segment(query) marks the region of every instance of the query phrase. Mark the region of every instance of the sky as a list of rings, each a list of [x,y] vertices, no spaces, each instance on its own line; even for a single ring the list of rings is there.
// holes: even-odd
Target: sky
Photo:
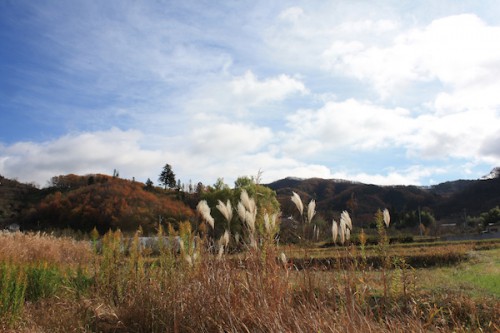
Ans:
[[[314,0],[302,1],[80,0],[64,1],[0,0],[0,175],[45,187],[52,176],[67,174],[113,173],[116,168],[122,178],[156,181],[166,162],[182,182],[213,184],[221,176],[230,186],[238,176],[256,176],[260,170],[264,184],[286,177],[342,179],[382,185],[430,185],[458,179],[478,179],[500,164],[500,1],[429,1]]]

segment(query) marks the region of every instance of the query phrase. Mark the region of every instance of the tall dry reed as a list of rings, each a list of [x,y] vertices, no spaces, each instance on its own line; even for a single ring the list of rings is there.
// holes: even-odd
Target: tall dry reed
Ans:
[[[5,232],[0,232],[0,262],[5,261],[18,263],[45,262],[55,264],[85,264],[89,262],[92,256],[91,246],[89,242],[81,241],[77,241],[68,237],[55,237],[48,234],[38,233],[25,233],[17,232],[13,233]]]

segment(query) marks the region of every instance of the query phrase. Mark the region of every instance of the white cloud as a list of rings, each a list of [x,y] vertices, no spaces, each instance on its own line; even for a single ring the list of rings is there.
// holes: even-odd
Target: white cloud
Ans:
[[[280,101],[292,94],[297,93],[306,94],[307,90],[302,82],[296,79],[284,74],[271,78],[260,81],[257,78],[251,71],[247,71],[244,75],[233,79],[230,83],[232,94],[242,101],[245,104],[254,106],[267,102]]]
[[[213,160],[197,160],[196,168],[191,168],[191,173],[197,179],[212,180],[213,182],[219,177],[224,177],[225,182],[231,185],[239,176],[256,176],[259,170],[263,171],[262,178],[262,182],[267,183],[290,176],[306,178],[315,177],[326,178],[331,178],[330,170],[327,166],[311,163],[306,163],[289,156],[280,156],[274,152],[264,151],[265,152],[246,153],[238,155],[237,158],[233,158]]]
[[[495,165],[500,165],[500,132],[497,131],[496,133],[491,133],[490,135],[486,136],[480,148],[481,153],[484,154],[485,158],[489,160],[490,164]]]
[[[360,33],[367,34],[365,33],[374,34],[378,34],[396,30],[399,26],[399,24],[393,20],[383,19],[378,20],[364,19],[365,20],[349,21],[340,24],[336,29],[337,30],[342,33],[352,34],[354,33],[358,34]]]
[[[343,148],[348,148],[358,150],[366,150],[396,145],[400,145],[400,136],[412,132],[414,128],[411,120],[409,111],[401,108],[389,109],[369,103],[360,102],[352,99],[341,102],[328,102],[321,108],[317,110],[301,110],[287,117],[287,124],[290,129],[289,135],[291,144],[289,148],[297,153],[310,151],[312,153],[324,149],[329,150]],[[306,146],[315,141],[319,148],[312,150]],[[301,148],[296,146],[298,142],[304,143]]]
[[[187,112],[194,118],[199,118],[205,121],[209,118],[215,118],[221,116],[231,116],[239,118],[249,118],[249,109],[252,109],[252,114],[261,114],[269,116],[270,114],[266,107],[279,105],[288,99],[297,96],[301,97],[308,94],[308,90],[300,80],[291,76],[284,74],[259,79],[252,71],[248,70],[241,76],[235,76],[227,74],[221,77],[215,77],[194,87],[182,97],[181,106]]]
[[[352,41],[357,40],[362,43],[366,40],[370,41],[383,39],[388,34],[393,35],[401,25],[388,10],[387,6],[377,4],[353,2],[325,2],[313,4],[305,2],[302,7],[292,7],[284,9],[277,16],[278,20],[264,30],[263,40],[269,50],[269,61],[273,61],[277,66],[290,68],[290,70],[318,74],[324,70],[324,61],[322,55],[334,41]]]
[[[417,166],[413,166],[402,170],[390,170],[385,174],[378,173],[374,174],[370,174],[365,172],[354,173],[350,172],[341,171],[333,173],[333,178],[351,180],[367,184],[386,185],[433,185],[431,184],[423,184],[422,180],[427,177],[440,174],[446,172],[446,168],[427,167]]]
[[[495,154],[491,147],[500,127],[500,118],[497,111],[473,110],[448,114],[415,114],[403,108],[390,108],[366,102],[350,99],[342,102],[328,102],[319,109],[300,110],[286,117],[289,130],[283,137],[282,148],[287,152],[298,156],[305,155],[320,156],[326,153],[337,152],[345,150],[358,151],[359,153],[379,151],[383,154],[385,148],[404,148],[409,158],[438,159],[469,159],[491,163]]]
[[[302,8],[298,7],[290,7],[283,11],[279,14],[278,18],[285,21],[296,22],[300,17],[304,15],[304,12]]]
[[[142,136],[138,131],[124,131],[114,128],[108,131],[88,132],[65,135],[55,140],[38,143],[32,142],[19,142],[9,146],[0,147],[0,154],[2,158],[0,173],[7,177],[16,177],[23,181],[34,181],[41,185],[45,184],[51,177],[62,174],[73,173],[79,174],[98,173],[111,174],[113,169],[118,169],[123,177],[136,177],[140,179],[150,177],[149,171],[153,168],[158,170],[164,162],[161,152],[140,149],[139,142]]]
[[[215,124],[211,123],[194,129],[191,133],[191,142],[193,153],[208,156],[213,159],[229,159],[235,156],[250,152],[254,152],[263,146],[269,143],[273,136],[269,128],[262,128],[246,124],[236,123],[223,123]]]
[[[399,34],[389,46],[374,45],[354,40],[337,40],[322,54],[326,67],[336,72],[351,76],[373,85],[382,98],[386,98],[397,91],[400,86],[411,82],[437,80],[452,91],[442,93],[436,101],[436,107],[440,110],[450,107],[463,109],[478,106],[500,106],[500,95],[491,93],[498,89],[498,74],[500,70],[500,27],[488,26],[476,16],[470,13],[433,20],[426,28],[416,28]],[[474,102],[474,97],[483,89],[488,89],[478,97],[479,101]],[[457,97],[462,104],[455,102]]]
[[[450,92],[442,92],[438,93],[433,103],[433,106],[438,114],[444,114],[474,109],[479,112],[491,110],[500,106],[500,81],[499,81],[482,84],[472,84],[466,87],[454,89]],[[500,63],[497,70],[498,74],[494,76],[500,75]]]
[[[460,158],[475,160],[491,161],[480,148],[490,144],[491,138],[495,136],[500,126],[500,118],[496,111],[478,110],[467,111],[444,115],[434,114],[424,115],[420,116],[414,120],[417,131],[408,136],[404,139],[410,155],[417,157],[429,159],[435,158],[439,159]]]

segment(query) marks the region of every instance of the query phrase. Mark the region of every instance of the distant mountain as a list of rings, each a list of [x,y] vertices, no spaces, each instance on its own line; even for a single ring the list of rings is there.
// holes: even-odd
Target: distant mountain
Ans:
[[[483,180],[491,179],[500,178],[500,167],[495,167],[490,173],[486,175],[481,178]]]
[[[359,183],[346,180],[313,178],[309,179],[285,178],[266,185],[276,191],[284,216],[290,216],[296,214],[296,209],[290,199],[292,191],[299,193],[305,205],[312,199],[316,199],[316,210],[323,219],[329,221],[333,218],[337,218],[342,210],[354,211],[357,220],[362,224],[369,224],[373,219],[373,214],[379,209],[388,208],[396,219],[406,213],[420,209],[430,212],[438,219],[447,220],[462,220],[464,212],[469,215],[475,216],[500,204],[500,168],[495,168],[492,172],[496,177],[483,178],[479,180],[460,180],[443,183],[429,187],[407,186],[381,186]]]
[[[462,217],[466,214],[471,216],[475,216],[490,209],[500,205],[500,177],[478,180],[474,181],[468,181],[465,186],[464,186],[450,195],[442,198],[442,200],[438,200],[433,207],[437,218],[457,218],[458,215]]]
[[[457,180],[455,181],[450,181],[431,186],[427,188],[430,192],[443,197],[448,197],[452,196],[457,193],[462,191],[469,186],[478,180]]]
[[[12,223],[20,223],[22,228],[34,228],[69,227],[87,230],[97,223],[102,231],[110,227],[134,230],[140,224],[144,229],[153,230],[159,215],[166,219],[182,219],[192,217],[197,198],[183,197],[184,202],[177,200],[176,193],[148,187],[141,183],[104,175],[66,175],[53,178],[49,187],[42,189],[0,176],[0,230]],[[477,180],[456,180],[428,187],[410,186],[379,186],[338,179],[322,179],[318,178],[304,179],[290,177],[265,185],[277,192],[277,196],[284,217],[297,216],[296,209],[290,199],[293,191],[299,194],[306,205],[313,198],[316,202],[317,217],[329,223],[332,218],[338,219],[341,211],[346,210],[352,212],[359,226],[368,226],[373,220],[374,213],[379,209],[388,208],[395,224],[404,217],[419,209],[432,214],[439,220],[449,222],[462,222],[464,215],[474,216],[500,205],[500,168],[494,168],[490,174]],[[190,203],[191,208],[187,207],[186,202]]]

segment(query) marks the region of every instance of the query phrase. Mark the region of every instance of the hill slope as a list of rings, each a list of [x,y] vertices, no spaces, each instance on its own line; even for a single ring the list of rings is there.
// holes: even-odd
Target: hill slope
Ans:
[[[83,176],[67,175],[52,178],[52,187],[41,190],[34,188],[25,189],[27,186],[14,181],[4,182],[10,186],[2,186],[2,198],[9,198],[9,202],[5,199],[4,205],[18,207],[17,211],[13,212],[9,220],[5,219],[4,226],[9,222],[17,222],[21,224],[22,229],[44,230],[58,228],[71,228],[77,230],[89,231],[95,227],[101,232],[105,232],[110,229],[136,230],[140,225],[145,232],[154,232],[159,220],[173,222],[187,220],[194,215],[192,210],[169,193],[165,191],[153,188],[147,188],[144,184],[104,175],[89,175]]]
[[[420,209],[430,212],[438,219],[449,220],[463,219],[464,209],[468,215],[475,216],[500,204],[500,177],[477,180],[460,180],[439,184],[428,188],[413,186],[379,186],[339,180],[318,179],[318,178],[307,179],[287,178],[266,185],[276,191],[284,216],[296,215],[296,209],[290,200],[292,191],[297,192],[302,198],[305,204],[312,199],[316,199],[316,209],[319,215],[328,221],[337,217],[343,209],[353,212],[360,225],[365,225],[371,222],[377,209],[388,208],[395,219],[402,214]]]
[[[27,208],[33,196],[41,190],[29,184],[23,184],[15,180],[7,179],[0,175],[0,229],[3,229],[10,224],[18,221],[18,218],[22,211]]]

